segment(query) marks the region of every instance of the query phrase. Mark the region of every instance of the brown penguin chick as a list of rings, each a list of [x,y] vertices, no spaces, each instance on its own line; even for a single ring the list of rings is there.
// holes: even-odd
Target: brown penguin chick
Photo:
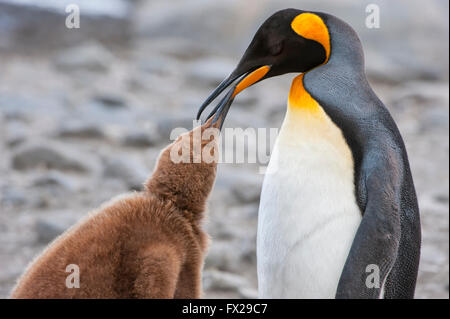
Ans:
[[[201,298],[201,272],[209,238],[201,228],[207,199],[211,191],[215,180],[218,154],[216,129],[210,137],[201,138],[206,129],[213,129],[210,122],[181,136],[173,143],[163,150],[151,178],[146,182],[144,191],[119,197],[104,205],[98,210],[90,214],[55,240],[28,268],[11,294],[11,298]],[[67,288],[66,281],[71,272],[66,272],[67,265],[77,265],[79,270],[79,288]],[[182,149],[188,147],[187,157],[189,163],[173,161],[173,155],[180,155]],[[194,152],[193,141],[200,141],[202,153],[211,155],[206,161],[198,156],[200,152]]]

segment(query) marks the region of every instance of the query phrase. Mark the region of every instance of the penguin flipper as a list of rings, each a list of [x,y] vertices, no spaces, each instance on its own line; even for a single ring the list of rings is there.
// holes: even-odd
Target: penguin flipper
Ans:
[[[336,299],[376,299],[380,297],[384,283],[396,260],[401,236],[400,217],[400,192],[397,174],[391,172],[395,172],[399,169],[395,162],[389,162],[383,166],[379,164],[366,175],[365,183],[367,194],[367,201],[364,211],[362,220],[354,239],[350,252],[343,269],[337,288]]]

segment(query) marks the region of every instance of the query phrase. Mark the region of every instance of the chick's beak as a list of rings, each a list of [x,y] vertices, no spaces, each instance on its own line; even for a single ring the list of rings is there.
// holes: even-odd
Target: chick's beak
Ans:
[[[229,109],[235,97],[241,92],[247,88],[260,81],[265,77],[270,70],[271,66],[269,65],[265,65],[245,71],[241,71],[239,67],[215,89],[202,105],[199,110],[197,116],[197,120],[200,119],[201,115],[211,102],[215,99],[224,91],[231,86],[231,88],[224,97],[208,116],[206,120],[207,120],[214,116],[212,124],[214,124],[219,121],[219,126],[221,129]]]

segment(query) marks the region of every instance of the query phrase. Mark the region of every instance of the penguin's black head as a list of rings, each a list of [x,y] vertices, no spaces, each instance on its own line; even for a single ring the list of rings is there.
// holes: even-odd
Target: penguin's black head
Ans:
[[[214,123],[221,118],[222,123],[235,96],[249,86],[268,78],[294,72],[299,73],[306,72],[318,66],[327,62],[330,54],[330,38],[328,30],[323,19],[319,14],[293,9],[288,9],[277,12],[267,19],[258,30],[235,70],[219,86],[208,98],[200,108],[197,118],[199,118],[207,106],[228,87],[234,84],[227,94],[208,117],[215,115]]]

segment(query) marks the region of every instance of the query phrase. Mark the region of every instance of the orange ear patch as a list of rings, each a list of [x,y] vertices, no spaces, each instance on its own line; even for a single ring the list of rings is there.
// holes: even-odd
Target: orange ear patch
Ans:
[[[330,54],[330,39],[329,32],[327,27],[321,18],[315,14],[311,13],[302,13],[293,20],[291,24],[292,29],[298,34],[303,37],[309,39],[319,42],[325,48],[326,54],[326,62],[328,61]]]

